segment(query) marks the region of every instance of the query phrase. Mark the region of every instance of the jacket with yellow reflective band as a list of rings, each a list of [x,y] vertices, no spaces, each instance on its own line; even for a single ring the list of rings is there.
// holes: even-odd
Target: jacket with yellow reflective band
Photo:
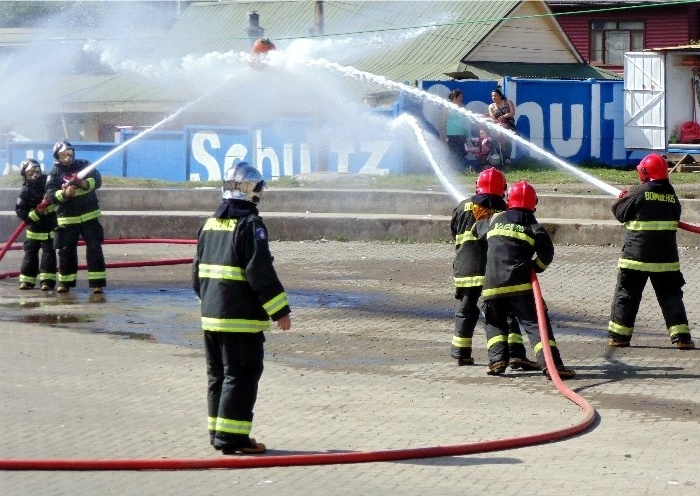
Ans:
[[[253,203],[239,200],[225,200],[213,216],[206,220],[199,231],[196,256],[193,263],[193,289],[201,299],[201,315],[202,329],[208,331],[253,333],[268,330],[270,317],[275,321],[290,313],[288,298],[273,266],[273,258],[269,249],[267,230]]]
[[[502,297],[524,294],[532,291],[531,274],[532,269],[539,273],[545,270],[554,258],[554,247],[551,238],[543,226],[538,223],[533,212],[517,209],[510,209],[495,215],[489,220],[481,220],[473,227],[478,239],[486,239],[488,244],[486,269],[482,297],[485,300]]]
[[[476,287],[482,286],[486,263],[486,242],[478,240],[472,230],[477,218],[483,216],[490,217],[493,213],[505,210],[506,206],[505,201],[501,197],[494,195],[477,194],[468,199],[463,200],[453,211],[450,228],[455,244],[456,255],[453,263],[454,279],[455,288]]]
[[[617,220],[625,225],[625,232],[621,257],[618,262],[619,268],[652,272],[680,271],[679,259],[676,236],[678,225],[681,215],[681,205],[673,187],[668,180],[645,182],[632,187],[627,194],[612,205],[612,211]]]
[[[51,234],[56,226],[56,216],[55,212],[56,208],[53,204],[49,204],[45,209],[43,213],[39,213],[36,209],[43,199],[47,180],[46,174],[41,174],[36,181],[25,181],[23,185],[16,201],[15,210],[18,217],[27,223],[26,239],[33,239],[40,241],[51,239]]]
[[[95,191],[101,187],[102,181],[100,172],[95,168],[83,178],[88,183],[85,189],[75,186],[75,196],[71,198],[65,196],[63,186],[79,172],[89,165],[89,161],[77,159],[69,166],[54,166],[48,177],[46,191],[52,203],[56,205],[56,213],[58,217],[58,227],[65,227],[80,224],[100,217],[99,201]]]

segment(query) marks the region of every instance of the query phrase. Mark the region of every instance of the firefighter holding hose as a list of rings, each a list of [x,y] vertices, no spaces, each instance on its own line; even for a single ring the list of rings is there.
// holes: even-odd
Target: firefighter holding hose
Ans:
[[[472,341],[475,328],[479,315],[478,301],[482,292],[486,262],[486,242],[477,240],[471,231],[478,220],[490,218],[493,214],[506,210],[505,195],[507,185],[505,176],[502,171],[492,167],[481,172],[476,179],[476,195],[464,200],[454,209],[451,222],[451,231],[456,251],[453,264],[454,274],[455,298],[460,301],[455,316],[455,333],[452,339],[450,351],[451,357],[456,359],[459,366],[475,364],[472,354]],[[511,320],[508,338],[509,354],[509,365],[512,369],[539,370],[539,365],[527,358],[522,334],[516,322]]]
[[[509,318],[513,319],[526,331],[540,367],[545,375],[549,377],[540,336],[536,304],[531,279],[531,271],[542,273],[554,259],[554,247],[551,238],[543,226],[538,223],[534,214],[538,200],[535,188],[525,181],[520,181],[509,188],[507,200],[507,210],[488,218],[479,220],[472,230],[479,240],[487,241],[488,245],[483,289],[484,311],[489,363],[487,374],[492,375],[504,374],[509,362],[508,336],[509,332]],[[559,375],[563,379],[575,377],[575,371],[564,366],[553,333],[551,323],[547,314],[545,322],[553,359]]]
[[[646,282],[650,280],[663,315],[671,341],[680,350],[694,349],[695,345],[692,339],[684,304],[682,287],[685,283],[680,267],[676,235],[681,213],[681,204],[669,179],[667,161],[659,154],[649,154],[636,166],[640,184],[621,192],[619,199],[612,205],[612,211],[617,220],[624,224],[625,230],[622,254],[618,261],[618,275],[608,327],[609,340],[608,345],[612,347],[629,347],[637,314]]]
[[[50,291],[55,287],[57,266],[56,253],[53,245],[56,222],[55,206],[44,199],[44,194],[48,176],[42,172],[41,165],[35,159],[27,158],[20,165],[20,173],[24,181],[15,206],[15,212],[20,219],[27,223],[26,238],[23,244],[24,255],[20,267],[19,290],[29,290],[34,288],[38,280],[41,291]],[[41,250],[41,258],[38,256]]]
[[[46,195],[56,207],[58,226],[55,232],[54,245],[58,252],[59,269],[57,293],[68,293],[71,287],[76,287],[78,264],[78,242],[81,237],[85,241],[88,283],[94,294],[102,294],[106,283],[106,266],[102,246],[104,239],[104,231],[99,219],[101,215],[98,198],[95,192],[102,184],[101,173],[94,167],[83,178],[79,173],[90,166],[87,160],[75,159],[75,149],[68,141],[63,140],[56,143],[53,148],[54,167],[50,173],[47,182]]]
[[[276,273],[269,247],[267,228],[258,213],[257,205],[261,198],[265,182],[259,171],[244,161],[226,170],[222,192],[223,200],[216,212],[199,229],[196,255],[193,261],[193,289],[201,301],[201,325],[203,329],[208,381],[208,428],[211,445],[225,455],[265,453],[266,446],[250,437],[259,381],[263,371],[265,331],[269,330],[271,318],[282,331],[291,329],[290,308],[287,295]]]

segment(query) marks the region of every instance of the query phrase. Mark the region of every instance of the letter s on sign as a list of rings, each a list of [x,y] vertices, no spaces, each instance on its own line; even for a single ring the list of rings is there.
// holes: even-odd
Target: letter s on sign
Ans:
[[[217,149],[221,147],[219,136],[215,133],[209,132],[197,132],[192,137],[191,147],[193,158],[207,169],[207,177],[201,179],[205,181],[217,181],[222,179],[221,170],[216,158],[207,152],[205,144],[210,141],[211,148]]]

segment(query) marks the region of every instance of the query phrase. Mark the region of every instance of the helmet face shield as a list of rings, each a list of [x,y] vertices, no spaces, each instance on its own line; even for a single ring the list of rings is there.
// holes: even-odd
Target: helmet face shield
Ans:
[[[58,162],[62,165],[70,165],[74,162],[75,154],[73,149],[66,149],[58,153]]]
[[[249,201],[256,204],[260,201],[263,190],[266,184],[260,172],[246,162],[241,162],[226,171],[222,188],[222,195],[223,199],[233,199]]]
[[[40,164],[36,161],[32,159],[25,159],[20,165],[20,172],[23,178],[29,181],[36,181],[40,176],[42,172]]]
[[[64,140],[56,143],[53,148],[53,156],[57,163],[62,166],[69,166],[74,163],[75,152],[73,146],[69,142]]]

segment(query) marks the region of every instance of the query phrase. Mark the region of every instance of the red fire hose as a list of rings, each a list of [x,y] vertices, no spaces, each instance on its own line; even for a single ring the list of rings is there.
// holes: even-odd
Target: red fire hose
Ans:
[[[566,387],[558,376],[551,355],[543,310],[539,285],[533,271],[533,288],[536,298],[541,338],[546,361],[551,378],[556,387],[566,397],[581,407],[585,414],[583,420],[571,426],[538,434],[478,442],[441,446],[365,452],[317,453],[297,455],[222,457],[208,459],[194,458],[172,459],[0,459],[0,470],[94,471],[107,470],[179,470],[233,468],[249,468],[362,463],[463,455],[496,451],[536,445],[564,439],[582,432],[592,424],[596,413],[587,401]],[[141,262],[127,262],[108,264],[108,267],[133,267],[145,265],[159,265],[179,263],[192,263],[192,258]],[[128,240],[138,243],[175,242],[193,244],[196,240]],[[110,240],[105,242],[123,243],[127,240]]]
[[[5,254],[10,248],[14,242],[19,236],[25,228],[27,224],[26,222],[22,221],[18,226],[14,232],[13,232],[8,240],[0,251],[0,259],[1,261]]]

